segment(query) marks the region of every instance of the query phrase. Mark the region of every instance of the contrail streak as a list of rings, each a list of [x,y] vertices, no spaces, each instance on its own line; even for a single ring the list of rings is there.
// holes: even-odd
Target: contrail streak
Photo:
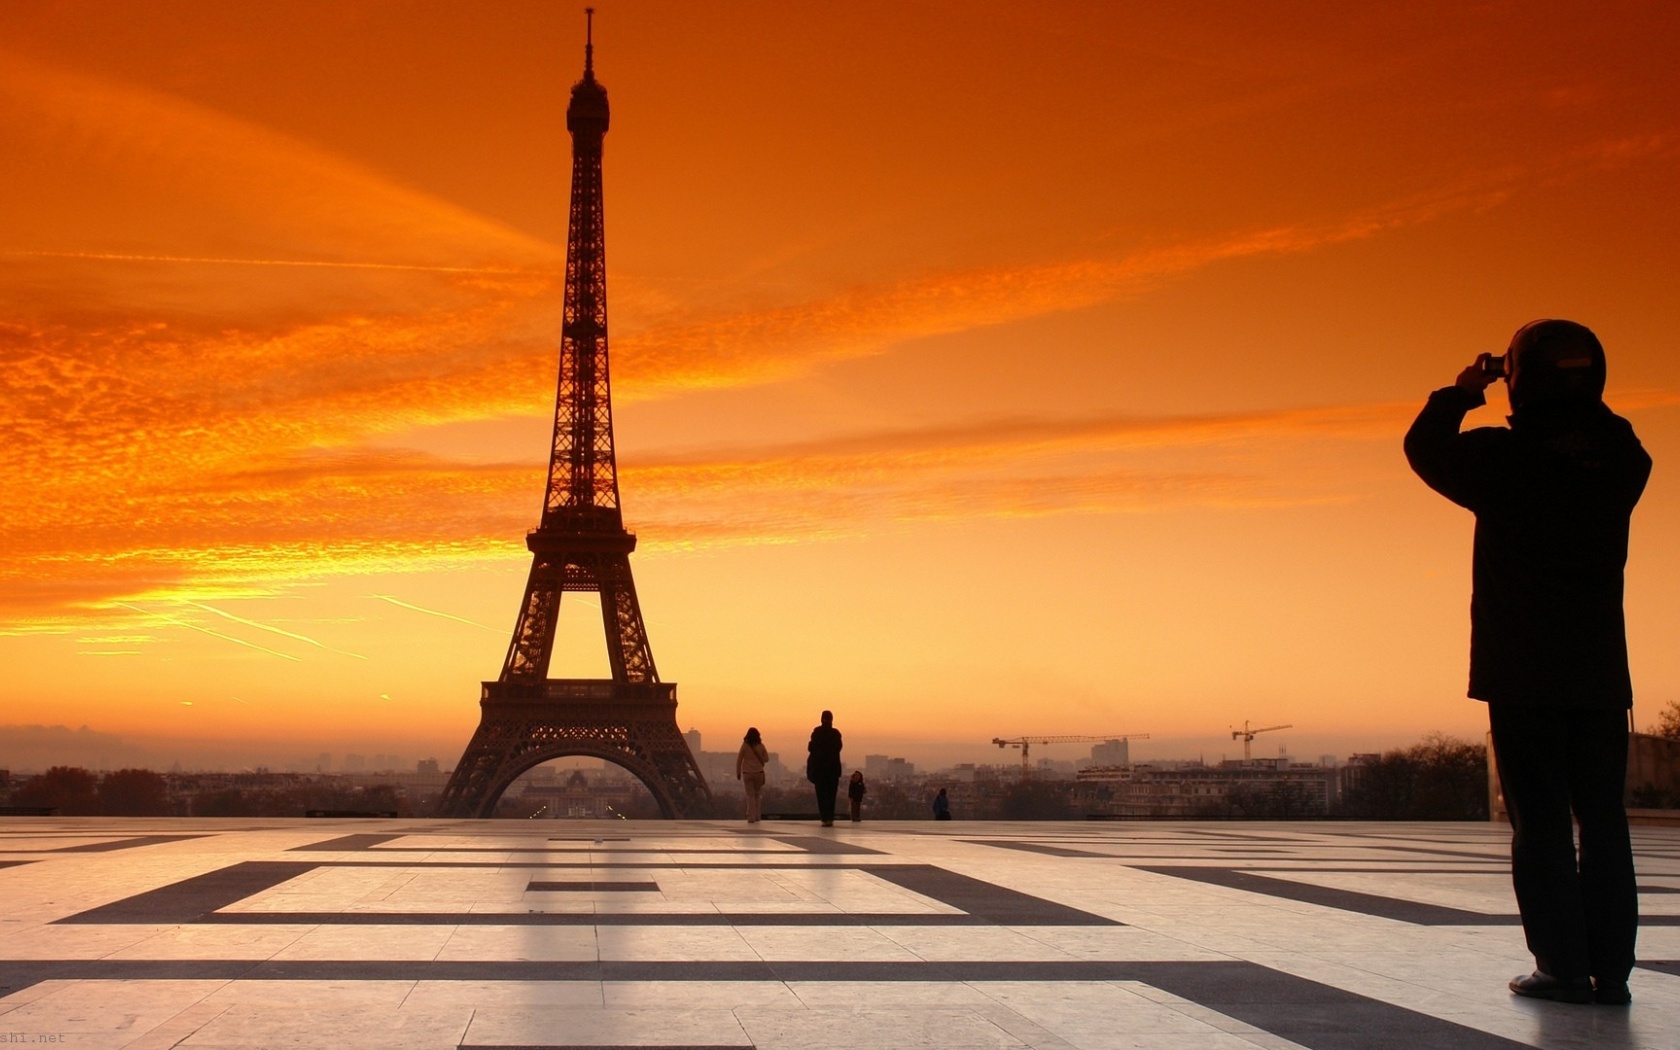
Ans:
[[[262,646],[231,636],[207,629],[172,616],[166,613],[150,613],[136,606],[122,602],[115,602],[116,605],[130,609],[143,615],[155,615],[172,624],[240,645],[252,648],[294,662],[301,662],[298,657]]]
[[[72,252],[17,250],[7,250],[0,253],[11,256],[109,261],[277,267],[358,269],[506,275],[558,275],[561,270],[495,267],[458,267],[418,264],[317,260],[227,258],[91,252]]]
[[[502,633],[496,629],[459,616],[414,605],[400,600],[388,595],[375,594],[369,596],[397,606],[419,612],[463,623],[493,633]]]
[[[186,600],[185,604],[213,613],[235,622],[307,643],[327,651],[349,656],[359,659],[368,659],[363,655],[336,649],[309,637],[238,616],[195,601]]]

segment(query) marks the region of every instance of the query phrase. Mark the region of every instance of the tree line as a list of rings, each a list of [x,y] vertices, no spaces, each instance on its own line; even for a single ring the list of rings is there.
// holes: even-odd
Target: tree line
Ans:
[[[321,780],[293,780],[257,787],[210,785],[198,788],[176,786],[172,791],[171,778],[151,770],[127,769],[100,774],[76,767],[58,766],[34,777],[12,790],[6,805],[15,810],[51,810],[62,816],[211,816],[215,817],[300,816],[311,811],[395,813],[399,816],[414,816],[408,801],[389,785],[376,785],[364,788]],[[187,777],[188,786],[197,778]]]

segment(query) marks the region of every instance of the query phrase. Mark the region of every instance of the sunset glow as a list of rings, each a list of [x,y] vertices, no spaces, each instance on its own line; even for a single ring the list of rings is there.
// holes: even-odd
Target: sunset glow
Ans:
[[[1471,520],[1409,474],[1399,439],[1426,395],[1534,317],[1573,317],[1597,330],[1609,354],[1609,403],[1632,421],[1657,465],[1634,522],[1626,604],[1639,725],[1680,695],[1680,210],[1680,9],[1664,4],[1317,5],[725,4],[595,0],[595,70],[613,99],[604,184],[617,452],[638,588],[661,677],[679,684],[678,720],[724,750],[752,723],[788,759],[827,706],[854,752],[999,762],[993,735],[1139,732],[1133,758],[1238,755],[1228,728],[1247,719],[1296,727],[1263,742],[1304,758],[1402,745],[1434,729],[1479,737],[1486,715],[1465,697]],[[522,541],[540,514],[558,351],[570,157],[564,105],[582,66],[583,9],[540,4],[14,0],[0,7],[0,636],[0,724],[89,727],[162,762],[259,762],[348,749],[454,761],[477,721],[478,683],[498,673],[530,560]],[[555,674],[599,674],[605,662],[597,611],[569,598]],[[1502,421],[1500,393],[1470,423]]]

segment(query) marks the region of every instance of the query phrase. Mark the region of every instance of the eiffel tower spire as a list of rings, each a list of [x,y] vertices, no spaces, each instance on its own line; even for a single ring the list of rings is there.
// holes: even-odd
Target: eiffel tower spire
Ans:
[[[592,9],[587,9],[591,24],[583,78],[573,86],[566,125],[573,138],[573,166],[559,384],[548,486],[542,521],[543,529],[610,527],[621,522],[611,412],[608,358],[602,155],[610,114],[606,90],[593,76]]]
[[[489,816],[502,792],[525,770],[553,758],[583,754],[606,759],[628,769],[647,785],[667,817],[696,812],[707,805],[711,794],[675,722],[675,684],[659,681],[630,569],[636,538],[623,526],[614,446],[609,365],[602,172],[603,141],[609,125],[608,93],[593,75],[592,9],[588,9],[584,75],[573,87],[566,121],[573,140],[573,168],[558,384],[549,469],[540,524],[526,536],[534,562],[499,680],[482,685],[480,725],[439,801],[443,816]],[[598,594],[612,677],[607,680],[547,678],[563,593],[590,592]]]

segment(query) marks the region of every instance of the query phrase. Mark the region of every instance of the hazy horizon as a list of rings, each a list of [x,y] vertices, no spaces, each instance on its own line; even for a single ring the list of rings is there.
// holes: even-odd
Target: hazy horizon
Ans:
[[[255,770],[316,772],[321,754],[331,757],[325,772],[379,772],[373,760],[381,755],[401,760],[388,768],[412,772],[419,760],[436,759],[443,770],[453,768],[463,744],[442,739],[353,743],[323,740],[312,747],[303,743],[281,747],[252,741],[175,739],[104,733],[89,727],[0,725],[0,767],[14,774],[40,772],[55,765],[78,766],[98,773],[133,767],[165,771],[178,766],[185,772]],[[843,757],[847,768],[863,768],[866,756],[880,754],[909,760],[921,774],[965,763],[1019,767],[1020,751],[958,741],[848,737]],[[1254,738],[1253,758],[1277,758],[1281,745],[1291,761],[1317,764],[1327,754],[1343,764],[1354,753],[1384,752],[1420,743],[1422,738],[1386,741],[1376,737],[1336,737],[1271,733]],[[1221,735],[1131,741],[1132,762],[1205,760],[1209,764],[1242,757],[1242,743]],[[1071,762],[1089,760],[1092,743],[1033,745],[1032,758]],[[767,736],[771,751],[792,770],[803,769],[805,735],[800,735],[789,746]],[[704,752],[733,752],[739,745],[739,738],[701,732]],[[366,762],[360,770],[346,769],[346,755],[358,755]]]

